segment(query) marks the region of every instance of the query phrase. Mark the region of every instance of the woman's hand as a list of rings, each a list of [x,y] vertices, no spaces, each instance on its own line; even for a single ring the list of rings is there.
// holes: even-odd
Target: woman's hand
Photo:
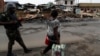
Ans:
[[[58,41],[55,43],[60,44],[60,40],[56,40]]]
[[[56,43],[59,44],[60,44],[60,38],[59,37],[55,37],[57,38]]]

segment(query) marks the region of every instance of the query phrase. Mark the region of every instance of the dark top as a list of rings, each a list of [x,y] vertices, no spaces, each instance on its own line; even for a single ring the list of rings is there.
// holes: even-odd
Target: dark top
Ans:
[[[21,24],[18,20],[16,14],[6,14],[8,13],[4,14],[2,17],[2,20],[0,21],[4,22],[17,21],[17,23],[11,24],[4,24],[5,29],[10,30],[14,30],[20,27],[21,25]]]

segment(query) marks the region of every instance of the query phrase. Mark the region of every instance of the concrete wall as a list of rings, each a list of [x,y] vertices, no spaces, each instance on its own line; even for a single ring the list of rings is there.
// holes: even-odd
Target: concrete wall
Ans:
[[[57,3],[55,4],[60,5],[65,5],[66,7],[67,8],[63,10],[68,11],[73,11],[73,7],[75,4],[75,0],[59,0],[55,2]],[[65,1],[67,1],[67,4],[65,4]],[[71,1],[73,1],[73,4],[71,4]]]
[[[64,5],[64,0],[60,0],[55,2],[57,3],[55,4],[60,5]]]
[[[64,5],[71,6],[75,5],[75,0],[60,0],[56,1],[56,4],[59,5]],[[65,1],[67,1],[67,4],[65,4]],[[73,4],[71,4],[71,1],[73,1]]]

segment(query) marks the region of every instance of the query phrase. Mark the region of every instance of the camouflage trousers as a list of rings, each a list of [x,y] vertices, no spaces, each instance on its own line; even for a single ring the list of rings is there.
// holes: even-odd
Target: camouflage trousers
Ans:
[[[19,41],[23,41],[22,40],[20,33],[18,29],[14,30],[6,30],[6,33],[9,40],[9,42],[14,44],[14,41],[21,42]]]
[[[24,52],[28,50],[27,49],[21,37],[20,33],[18,29],[14,29],[16,30],[6,30],[6,33],[9,40],[8,47],[8,51],[7,56],[11,56],[13,53],[12,52],[12,48],[14,44],[15,41],[17,41],[20,45],[22,48],[23,46]]]

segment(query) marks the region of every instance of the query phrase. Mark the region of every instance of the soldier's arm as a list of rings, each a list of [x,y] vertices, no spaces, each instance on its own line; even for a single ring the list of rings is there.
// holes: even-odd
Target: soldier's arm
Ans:
[[[17,21],[12,21],[14,20],[8,21],[7,20],[7,19],[5,15],[1,14],[0,17],[0,25],[11,24],[17,23]]]
[[[18,21],[13,21],[5,22],[0,21],[0,25],[10,24],[14,24]]]

